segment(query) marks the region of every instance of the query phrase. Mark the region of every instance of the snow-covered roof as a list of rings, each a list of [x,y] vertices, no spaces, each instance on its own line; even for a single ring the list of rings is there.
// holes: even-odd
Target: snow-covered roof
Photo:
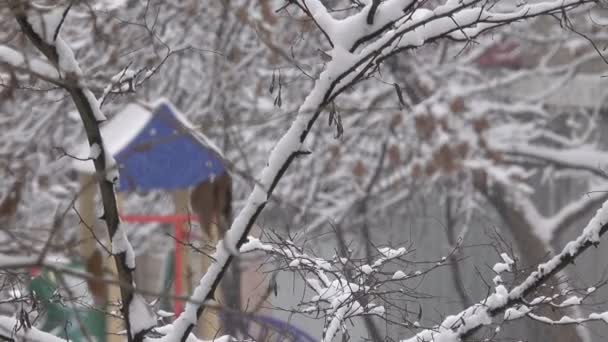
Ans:
[[[152,117],[152,113],[138,104],[133,103],[128,105],[111,119],[102,124],[101,128],[101,132],[107,152],[114,155],[120,151],[125,147],[137,136]],[[94,166],[92,161],[82,161],[76,160],[73,165],[78,171],[86,173],[94,173]],[[89,157],[89,152],[90,148],[87,141],[80,143],[76,151],[75,156],[81,159],[85,159]]]
[[[119,191],[143,190],[172,190],[190,187],[219,175],[225,172],[223,158],[215,145],[205,136],[196,130],[193,125],[166,100],[161,100],[149,106],[135,103],[130,104],[101,126],[105,149],[116,160],[120,176]],[[84,159],[94,156],[95,152],[86,141],[79,145],[74,154],[77,158]],[[94,166],[92,160],[74,160],[73,165],[76,170],[83,173],[94,173]]]

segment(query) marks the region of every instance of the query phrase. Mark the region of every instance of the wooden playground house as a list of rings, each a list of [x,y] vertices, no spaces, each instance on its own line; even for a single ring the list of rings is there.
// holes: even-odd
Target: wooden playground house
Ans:
[[[106,150],[115,159],[119,174],[117,187],[119,208],[123,201],[123,197],[131,193],[154,191],[162,191],[173,196],[174,211],[173,215],[155,215],[123,212],[120,207],[121,221],[135,224],[146,223],[158,223],[172,226],[174,239],[173,270],[173,298],[187,296],[191,291],[193,279],[197,280],[211,262],[207,256],[190,252],[187,246],[189,225],[197,221],[202,229],[203,244],[215,245],[225,229],[230,215],[231,181],[219,152],[207,138],[199,132],[167,101],[160,101],[150,106],[139,104],[129,104],[101,127]],[[103,229],[94,229],[101,224],[95,213],[95,195],[97,191],[92,161],[79,161],[74,164],[80,175],[82,190],[79,201],[79,213],[82,219],[81,228],[81,255],[88,271],[101,277],[107,270],[116,270],[113,261],[99,245],[99,241],[108,241],[107,234]],[[89,281],[89,290],[97,305],[105,305],[107,310],[119,310],[114,306],[120,298],[119,288],[99,282]],[[199,323],[198,337],[202,339],[215,337],[219,328],[218,314],[211,310],[206,310]],[[119,341],[122,337],[112,333],[123,329],[121,320],[107,318],[106,329],[109,333],[106,338],[107,342]],[[183,308],[184,302],[173,299],[173,310],[177,315]],[[222,302],[221,292],[215,299]]]

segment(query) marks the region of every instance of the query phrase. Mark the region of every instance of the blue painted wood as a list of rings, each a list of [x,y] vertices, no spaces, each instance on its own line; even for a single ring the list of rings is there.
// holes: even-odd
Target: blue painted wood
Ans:
[[[133,140],[124,148],[113,156],[118,164],[120,176],[118,190],[122,192],[135,191],[165,190],[169,191],[183,189],[211,180],[225,172],[225,168],[220,158],[214,150],[204,144],[202,139],[197,137],[197,133],[188,128],[180,121],[170,105],[162,102],[155,110],[150,120]]]

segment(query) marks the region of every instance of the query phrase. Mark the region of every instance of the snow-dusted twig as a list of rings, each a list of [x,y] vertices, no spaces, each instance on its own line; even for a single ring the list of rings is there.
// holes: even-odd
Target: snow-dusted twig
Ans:
[[[249,253],[255,251],[260,251],[278,261],[284,267],[285,271],[302,273],[308,287],[315,291],[313,296],[299,304],[300,308],[295,311],[308,315],[325,318],[325,323],[323,333],[323,341],[332,341],[340,331],[346,331],[345,322],[358,317],[377,316],[386,319],[386,308],[379,302],[386,301],[386,296],[392,292],[386,285],[393,283],[403,285],[403,281],[412,280],[423,276],[437,267],[441,267],[446,258],[442,258],[440,262],[436,263],[427,270],[406,273],[402,270],[388,272],[383,268],[390,262],[403,261],[407,250],[403,247],[397,248],[383,247],[377,248],[377,257],[370,263],[366,263],[367,258],[360,260],[335,256],[331,260],[313,256],[305,252],[289,240],[284,240],[277,236],[273,242],[263,242],[251,236],[241,248],[240,253]],[[398,292],[404,293],[401,287]],[[350,268],[351,272],[345,270]]]

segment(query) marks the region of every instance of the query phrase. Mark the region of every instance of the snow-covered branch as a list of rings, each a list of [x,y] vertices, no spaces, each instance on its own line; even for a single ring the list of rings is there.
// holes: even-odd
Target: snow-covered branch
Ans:
[[[387,290],[383,289],[383,285],[392,282],[398,282],[419,277],[423,274],[422,270],[406,274],[402,269],[388,275],[382,275],[383,268],[387,263],[396,261],[407,253],[404,247],[396,249],[384,247],[378,249],[379,255],[371,265],[349,259],[336,256],[331,260],[311,256],[304,252],[290,241],[281,241],[277,243],[271,243],[261,242],[258,238],[249,237],[247,242],[241,247],[240,253],[248,253],[254,251],[262,251],[266,254],[272,256],[281,263],[286,265],[287,270],[295,272],[303,271],[314,276],[306,279],[306,283],[316,294],[302,304],[304,307],[299,311],[305,314],[312,314],[326,318],[323,333],[323,341],[332,341],[339,331],[346,329],[345,324],[347,320],[368,315],[384,317],[387,310],[381,305],[374,302],[385,294]],[[340,267],[353,269],[349,277]]]
[[[39,59],[31,59],[26,55],[7,46],[0,45],[0,66],[4,65],[17,71],[31,74],[44,80],[56,84],[60,83],[59,75],[55,67]]]
[[[592,2],[584,0],[567,0],[530,4],[518,7],[510,6],[503,12],[492,12],[482,6],[473,7],[479,1],[449,1],[433,10],[423,9],[408,12],[410,1],[393,0],[387,1],[378,6],[372,27],[367,25],[367,11],[371,8],[371,3],[362,11],[342,20],[330,20],[321,1],[294,1],[302,8],[306,9],[313,3],[313,18],[321,20],[321,26],[332,42],[333,47],[328,54],[332,58],[315,83],[314,87],[300,107],[296,118],[289,129],[277,143],[270,154],[266,167],[262,170],[259,179],[244,206],[234,220],[223,241],[219,241],[212,257],[214,261],[192,294],[192,302],[211,300],[223,274],[240,247],[245,241],[255,221],[264,208],[270,196],[294,159],[303,154],[303,144],[317,119],[325,107],[340,94],[365,77],[388,57],[399,51],[415,48],[442,38],[469,39],[489,29],[523,19],[545,14],[559,13],[566,9]],[[175,322],[175,331],[163,339],[181,339],[189,334],[205,307],[189,303],[184,312]],[[367,33],[381,27],[371,36]]]
[[[608,202],[605,202],[581,233],[576,240],[569,242],[560,253],[556,255],[546,262],[537,266],[537,270],[533,272],[523,281],[509,291],[502,285],[498,287],[496,292],[477,304],[464,310],[458,314],[449,316],[438,326],[434,329],[427,329],[404,341],[412,342],[433,341],[459,341],[464,337],[469,335],[481,327],[487,325],[492,324],[495,317],[520,303],[541,284],[556,274],[570,264],[581,254],[591,246],[597,246],[600,242],[600,237],[608,231]]]
[[[66,340],[57,337],[49,333],[40,330],[27,324],[30,322],[19,321],[15,318],[0,315],[0,336],[3,340],[12,342],[21,341],[46,342],[66,342]]]
[[[552,165],[604,177],[596,163],[605,155],[591,144],[597,127],[577,127],[571,136],[553,133],[552,110],[544,102],[574,76],[577,70],[596,56],[573,46],[574,62],[559,66],[549,63],[562,47],[543,50],[536,69],[521,68],[526,46],[501,41],[510,34],[541,43],[558,41],[533,28],[528,32],[510,31],[509,23],[545,14],[562,16],[592,0],[554,0],[517,4],[506,1],[490,6],[482,0],[449,0],[422,4],[415,0],[353,1],[346,10],[332,10],[321,0],[289,0],[279,11],[299,12],[308,17],[289,27],[288,39],[280,35],[282,26],[272,24],[275,13],[270,8],[280,1],[262,1],[263,15],[239,5],[218,6],[210,17],[222,19],[221,24],[209,23],[208,17],[184,16],[179,10],[200,5],[195,1],[179,6],[162,2],[151,27],[149,9],[130,9],[89,31],[90,22],[75,28],[71,36],[84,38],[67,40],[68,19],[88,21],[89,15],[75,16],[67,6],[43,7],[20,0],[13,10],[22,31],[47,60],[0,45],[0,66],[52,83],[66,90],[76,105],[89,140],[90,158],[94,160],[104,208],[103,217],[108,227],[122,286],[122,300],[129,340],[195,341],[192,332],[202,312],[211,306],[215,291],[236,254],[255,247],[283,261],[285,269],[313,274],[306,284],[316,292],[302,312],[324,314],[324,340],[335,338],[349,318],[364,315],[384,316],[384,307],[367,302],[380,294],[380,285],[416,278],[427,272],[382,272],[382,268],[404,250],[378,249],[379,259],[360,261],[316,258],[294,244],[271,245],[247,238],[256,220],[276,191],[278,183],[288,181],[291,187],[278,197],[300,211],[295,226],[312,217],[308,230],[313,230],[332,220],[350,229],[374,216],[382,216],[396,207],[402,215],[405,200],[418,190],[411,184],[458,184],[457,193],[473,183],[471,173],[484,172],[486,183],[498,182],[523,196],[508,204],[519,209],[544,242],[606,198],[602,193],[571,202],[551,217],[542,215],[524,191],[532,192],[528,183],[535,171],[526,162]],[[170,96],[189,114],[196,113],[197,124],[224,138],[227,151],[253,188],[222,242],[217,243],[212,265],[196,287],[184,313],[171,325],[145,335],[153,325],[142,298],[133,292],[134,251],[118,218],[113,186],[115,168],[98,130],[103,117],[100,104],[111,113],[114,96],[137,92],[144,97]],[[502,287],[489,299],[447,322],[430,337],[467,335],[506,308],[525,302]],[[550,78],[550,85],[520,97],[504,95],[504,88],[517,87],[529,78]],[[170,49],[165,39],[190,47],[211,41],[222,56],[215,59],[198,55],[203,49]],[[150,65],[165,60],[157,52],[160,43],[162,50],[196,54],[151,70]],[[339,141],[329,141],[327,131],[313,126],[329,111],[329,128],[346,132]],[[240,41],[254,41],[256,34],[278,59],[262,66],[265,46],[239,46]],[[486,73],[480,66],[493,58],[519,65],[516,69],[499,68]],[[139,85],[157,71],[164,76],[152,89]],[[262,115],[277,115],[294,121],[281,138],[286,121],[268,120]],[[284,42],[309,33],[300,46],[284,47]],[[137,39],[121,38],[124,27],[135,27]],[[273,104],[261,91],[272,76],[270,95],[277,96]],[[539,126],[548,127],[538,147],[533,136]],[[501,26],[505,29],[491,39],[481,33]],[[305,61],[327,45],[322,60]],[[299,174],[286,174],[294,162],[303,165]],[[273,148],[268,159],[253,157],[257,152]],[[265,162],[265,167],[254,181],[250,173]],[[307,97],[303,90],[313,78],[318,78]],[[371,78],[378,82],[368,87],[367,81],[355,90],[354,85]],[[96,34],[103,38],[91,46],[86,42]],[[394,54],[416,50],[403,58],[391,58]],[[180,34],[179,25],[188,27],[192,34]],[[239,35],[243,27],[251,28],[251,34]],[[117,46],[106,53],[106,36],[109,43]],[[554,149],[555,142],[569,150]],[[281,57],[289,62],[287,67],[280,64]],[[144,24],[127,22],[143,18]],[[308,32],[315,24],[319,32]],[[349,275],[338,266],[352,270]],[[312,151],[316,157],[304,159]],[[517,145],[503,143],[512,139]],[[107,15],[95,12],[91,17]],[[374,172],[369,165],[379,165]]]
[[[102,199],[104,213],[102,217],[106,223],[111,240],[120,282],[134,285],[133,274],[135,267],[135,258],[133,250],[120,224],[114,186],[116,173],[108,171],[112,168],[112,158],[105,149],[99,125],[105,119],[98,102],[91,90],[86,87],[82,71],[76,59],[72,50],[60,34],[61,27],[71,7],[56,7],[51,10],[37,8],[32,4],[25,2],[19,2],[10,7],[22,31],[34,45],[56,68],[56,72],[63,81],[61,85],[70,95],[79,113],[84,126],[91,149],[96,151],[92,156],[99,179],[99,187]],[[146,304],[142,296],[135,294],[132,288],[121,286],[122,311],[126,325],[128,341],[141,341],[146,333],[154,326],[155,320],[145,313]]]
[[[512,143],[510,144],[498,144],[492,145],[496,150],[505,154],[539,160],[554,165],[559,168],[575,169],[587,171],[597,176],[604,178],[608,175],[604,169],[606,167],[602,163],[608,159],[608,153],[597,148],[597,146],[582,146],[574,148],[562,149],[552,148],[519,143]]]
[[[23,341],[42,342],[68,342],[69,340],[64,339],[47,332],[42,331],[32,326],[29,322],[19,320],[13,317],[9,317],[0,315],[0,338],[6,341],[13,342]],[[210,341],[201,340],[192,334],[191,333],[185,341],[190,342],[225,342],[236,341],[229,336],[219,336]],[[172,325],[168,325],[155,329],[155,332],[161,335],[165,335],[172,330]],[[251,340],[247,340],[247,342],[254,342]]]
[[[557,212],[552,215],[546,216],[541,214],[534,203],[527,195],[515,189],[510,195],[512,197],[513,207],[520,211],[536,235],[548,246],[556,239],[563,230],[567,228],[586,213],[604,202],[608,196],[605,192],[601,191],[586,194],[577,199],[572,200],[571,202],[564,206]]]

